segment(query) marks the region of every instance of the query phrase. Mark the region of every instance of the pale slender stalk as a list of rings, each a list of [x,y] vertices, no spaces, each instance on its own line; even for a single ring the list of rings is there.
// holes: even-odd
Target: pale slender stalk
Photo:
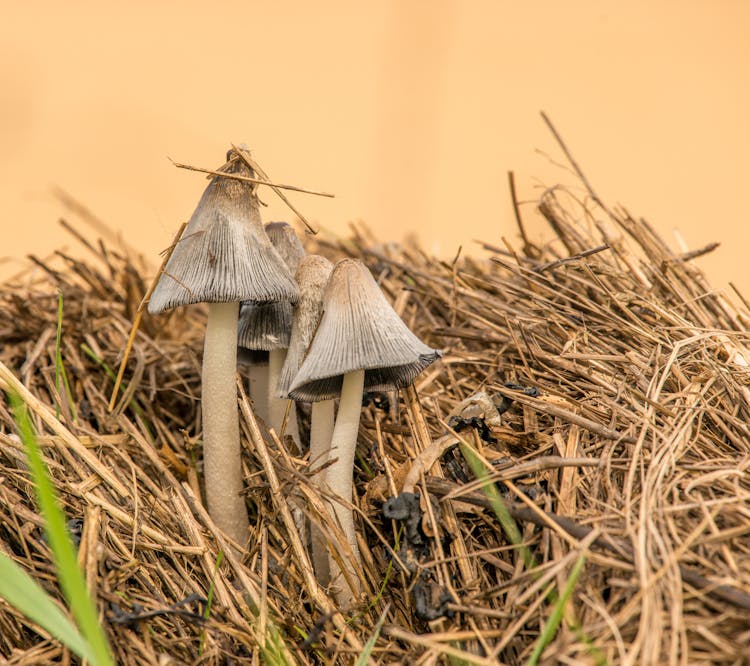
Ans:
[[[353,555],[351,561],[344,553],[344,564],[353,589],[348,584],[334,557],[329,557],[329,566],[333,592],[335,597],[341,608],[350,608],[356,600],[360,592],[358,569],[360,562],[353,517],[351,508],[353,488],[353,471],[364,384],[364,369],[344,374],[340,403],[331,441],[329,460],[336,460],[328,469],[326,476],[327,485],[333,493],[341,498],[344,503],[333,501],[333,513],[343,532]]]
[[[334,427],[334,400],[331,399],[312,403],[311,420],[310,445],[310,465],[313,470],[318,470],[328,461]]]
[[[254,414],[259,418],[267,425],[269,424],[269,411],[268,406],[269,384],[269,368],[267,363],[250,363],[247,376],[249,387],[249,393],[252,400]]]
[[[269,416],[267,423],[277,434],[282,441],[286,435],[291,435],[296,449],[296,453],[302,453],[296,417],[296,402],[277,397],[279,380],[287,354],[287,348],[269,350],[267,399]],[[300,508],[293,508],[292,513],[298,533],[306,547],[309,545],[309,540],[305,514]],[[289,413],[285,429],[282,431],[287,410],[289,406]]]
[[[242,544],[247,540],[249,523],[245,504],[242,496],[243,484],[240,448],[239,423],[236,388],[236,343],[239,303],[210,303],[205,337],[202,379],[203,442],[204,450],[204,476],[209,514],[220,529],[237,542]]]
[[[312,470],[319,470],[327,461],[334,425],[334,400],[327,400],[312,403],[310,442],[310,464]],[[313,564],[318,581],[323,585],[327,585],[330,579],[328,556],[325,537],[318,526],[312,524],[311,533],[312,555]],[[318,484],[323,482],[323,474],[319,472],[312,475],[313,480]]]
[[[268,398],[268,411],[269,419],[267,423],[281,438],[282,434],[281,429],[289,400],[277,397],[280,376],[287,354],[287,349],[275,349],[269,351],[268,380],[267,392]],[[293,402],[290,408],[284,435],[292,435],[299,451],[301,451],[299,434],[296,415],[296,406]]]

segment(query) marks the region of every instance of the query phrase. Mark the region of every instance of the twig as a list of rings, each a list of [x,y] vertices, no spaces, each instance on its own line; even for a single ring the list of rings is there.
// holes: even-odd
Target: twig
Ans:
[[[526,232],[521,216],[516,190],[514,172],[508,170],[508,179],[509,187],[513,209],[518,228],[522,238],[524,246],[524,252],[531,257],[538,258],[540,254],[539,249],[531,243]]]
[[[175,167],[184,169],[208,174],[220,177],[233,179],[246,182],[270,186],[268,187],[283,189],[325,197],[334,198],[334,194],[307,189],[287,184],[271,183],[264,179],[252,178],[233,173],[224,172],[197,167],[177,162],[168,157]]]
[[[258,174],[267,181],[271,180],[257,162],[251,156],[247,150],[232,144],[232,147],[248,166],[254,170],[254,172]],[[305,225],[311,234],[316,235],[318,232],[307,220],[301,212],[297,210],[278,187],[268,182],[266,182],[300,219]]]
[[[712,242],[703,247],[690,251],[689,251],[677,256],[673,261],[687,262],[710,253],[717,249],[721,244],[718,242]]]
[[[538,411],[562,418],[583,428],[608,439],[620,441],[626,443],[635,443],[636,438],[629,436],[606,427],[592,420],[569,411],[549,402],[535,398],[529,397],[518,391],[507,389],[503,387],[497,387],[497,392],[514,400],[524,405],[529,406]]]
[[[535,272],[540,273],[553,268],[569,263],[574,262],[578,260],[601,252],[610,248],[609,244],[606,243],[599,246],[575,254],[570,256],[546,263],[532,269]]]
[[[540,115],[551,132],[577,175],[583,183],[592,199],[605,211],[614,219],[614,215],[598,196],[590,184],[587,178],[558,132],[544,111],[540,111]]]

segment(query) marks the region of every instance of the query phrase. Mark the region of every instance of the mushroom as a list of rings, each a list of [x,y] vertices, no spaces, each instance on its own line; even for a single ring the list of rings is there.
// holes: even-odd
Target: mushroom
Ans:
[[[208,185],[159,279],[148,306],[149,313],[157,313],[181,305],[208,302],[208,316],[204,346],[202,377],[202,398],[205,488],[209,513],[218,526],[229,536],[241,543],[247,538],[248,518],[242,493],[242,475],[236,383],[238,304],[247,299],[264,302],[297,300],[297,289],[283,261],[266,236],[260,218],[258,201],[253,184],[216,175]],[[252,178],[253,172],[234,151],[229,151],[226,164],[219,170]]]
[[[292,302],[257,303],[249,301],[241,303],[237,344],[240,348],[251,350],[249,379],[251,387],[251,393],[257,413],[281,436],[281,430],[289,399],[281,399],[278,394],[278,381],[288,348],[292,323]],[[302,244],[291,226],[284,222],[272,222],[265,226],[266,234],[274,247],[284,261],[292,276],[305,254]],[[287,431],[299,445],[300,438],[297,430],[296,411],[293,407],[287,425]]]
[[[331,491],[341,499],[334,504],[334,516],[341,526],[354,559],[345,563],[347,571],[343,573],[332,556],[328,559],[334,595],[342,606],[350,606],[359,593],[359,581],[356,571],[359,559],[351,507],[353,486],[353,468],[363,391],[382,391],[393,390],[410,385],[421,371],[441,356],[441,352],[426,346],[407,327],[388,302],[367,268],[357,259],[345,259],[337,262],[323,296],[323,314],[304,361],[288,392],[294,399],[313,402],[341,396],[331,442],[328,461],[336,459],[328,468],[325,479]]]
[[[288,398],[289,388],[300,367],[321,318],[323,292],[331,274],[333,266],[329,260],[319,255],[307,255],[300,263],[294,277],[299,289],[299,301],[294,308],[289,346],[278,384],[278,395],[283,398]],[[334,399],[312,402],[309,458],[311,467],[318,470],[312,474],[313,480],[319,474],[322,466],[327,462],[330,443],[334,425]],[[328,558],[324,539],[319,529],[313,525],[311,532],[312,558],[317,580],[323,584],[327,584],[329,575]]]

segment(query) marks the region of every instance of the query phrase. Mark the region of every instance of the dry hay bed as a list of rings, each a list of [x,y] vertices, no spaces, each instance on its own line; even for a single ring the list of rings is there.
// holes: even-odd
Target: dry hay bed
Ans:
[[[198,306],[142,321],[115,411],[106,408],[136,308],[154,273],[135,255],[88,242],[85,262],[60,253],[2,288],[0,343],[2,389],[20,380],[58,490],[118,664],[263,663],[271,658],[258,647],[274,643],[290,663],[352,663],[370,637],[377,636],[370,663],[526,663],[579,557],[585,561],[554,639],[541,656],[544,663],[747,663],[750,658],[750,436],[748,315],[711,288],[687,256],[676,255],[644,221],[559,188],[545,191],[538,206],[558,237],[547,247],[488,247],[490,259],[433,260],[415,247],[379,244],[360,229],[349,241],[310,241],[310,248],[334,258],[352,255],[365,260],[404,319],[427,344],[446,351],[402,396],[376,396],[363,412],[355,477],[365,599],[360,611],[344,617],[315,581],[294,521],[299,508],[313,521],[321,522],[322,492],[309,483],[306,456],[256,424],[248,396],[240,395],[247,497],[252,526],[247,549],[239,555],[214,528],[200,502],[200,362],[205,312]],[[6,400],[0,406],[0,546],[56,596],[60,597],[23,453]],[[64,663],[71,656],[3,602],[0,618],[0,655],[10,664]],[[526,551],[512,546],[456,443],[460,438],[483,458],[521,533]],[[458,433],[445,438],[451,412],[481,389],[495,405],[450,423]],[[70,387],[54,388],[58,291],[63,297],[61,352]],[[207,620],[202,616],[210,588],[214,597]]]

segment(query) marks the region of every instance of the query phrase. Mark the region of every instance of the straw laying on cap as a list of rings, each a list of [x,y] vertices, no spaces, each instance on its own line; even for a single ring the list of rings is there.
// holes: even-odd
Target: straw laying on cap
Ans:
[[[271,244],[263,229],[253,184],[217,176],[211,182],[202,196],[151,297],[148,308],[151,313],[158,313],[177,306],[202,302],[229,302],[250,300],[262,302],[277,301],[296,301],[296,288],[283,261]],[[222,167],[221,171],[252,177],[253,173],[241,160],[232,160]]]

